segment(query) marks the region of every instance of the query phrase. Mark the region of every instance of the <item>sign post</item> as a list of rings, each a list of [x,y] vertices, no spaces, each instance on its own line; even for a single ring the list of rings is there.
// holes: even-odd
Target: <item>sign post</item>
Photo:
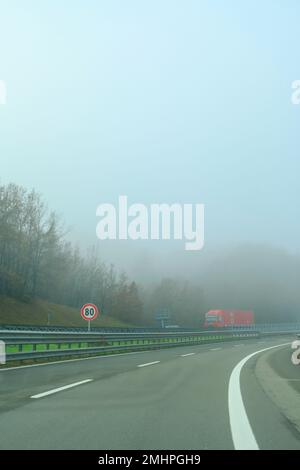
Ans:
[[[88,321],[88,332],[92,331],[91,330],[91,321],[98,317],[99,311],[96,305],[91,303],[86,303],[88,304],[84,304],[81,309],[81,315],[84,320]]]
[[[161,309],[157,311],[155,315],[155,319],[160,322],[162,330],[164,328],[165,328],[166,323],[170,320],[171,316],[169,310],[165,308],[166,309]]]
[[[47,326],[50,326],[52,314],[52,311],[49,310],[47,314]]]

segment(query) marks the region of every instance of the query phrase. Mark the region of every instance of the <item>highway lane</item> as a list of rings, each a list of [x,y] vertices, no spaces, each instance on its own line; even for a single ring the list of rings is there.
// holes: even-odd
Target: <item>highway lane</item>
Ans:
[[[0,371],[0,449],[202,449],[233,449],[228,407],[228,388],[230,376],[237,363],[246,356],[260,349],[287,342],[286,337],[263,341],[253,340],[241,342],[182,347],[116,356],[90,359],[42,366]],[[254,372],[257,358],[253,357],[243,367],[241,377],[241,390],[248,417],[259,448],[300,448],[299,436],[261,387]],[[31,397],[86,380],[90,381],[38,398]]]
[[[91,375],[94,379],[105,379],[119,374],[123,374],[135,368],[140,364],[144,364],[158,360],[164,361],[189,354],[193,351],[199,352],[217,348],[230,348],[234,345],[240,346],[238,340],[237,342],[219,343],[212,343],[205,345],[200,345],[195,347],[185,346],[160,350],[154,350],[97,357],[63,361],[56,363],[50,363],[41,365],[23,366],[18,368],[0,369],[0,412],[17,407],[25,403],[29,396],[46,391],[50,388],[56,388],[64,385],[68,383],[80,381],[85,379]],[[252,343],[253,340],[248,340]]]

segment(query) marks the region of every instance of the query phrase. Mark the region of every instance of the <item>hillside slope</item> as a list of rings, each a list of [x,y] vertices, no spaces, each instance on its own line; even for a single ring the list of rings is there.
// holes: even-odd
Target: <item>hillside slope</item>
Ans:
[[[12,298],[4,296],[0,296],[0,325],[10,324],[23,325],[33,325],[46,326],[48,321],[48,313],[50,313],[50,325],[62,326],[87,327],[87,322],[82,319],[80,315],[80,310],[67,306],[55,304],[40,300],[36,300],[30,303],[24,303]],[[130,327],[130,325],[108,316],[99,315],[97,319],[92,322],[92,326],[103,327]]]

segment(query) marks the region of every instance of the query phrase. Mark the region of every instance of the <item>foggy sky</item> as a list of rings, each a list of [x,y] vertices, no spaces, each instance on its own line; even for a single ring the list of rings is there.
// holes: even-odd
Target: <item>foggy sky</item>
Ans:
[[[147,268],[156,274],[204,262],[208,254],[225,246],[247,242],[260,242],[283,247],[293,252],[299,251],[299,142],[300,106],[291,105],[291,82],[300,78],[299,18],[300,6],[299,1],[170,1],[73,1],[11,0],[0,4],[0,78],[7,84],[7,104],[0,107],[0,144],[1,182],[14,182],[40,191],[51,208],[58,212],[70,229],[69,238],[83,246],[97,242],[102,257],[141,276]],[[205,249],[200,253],[184,253],[183,242],[101,242],[96,239],[96,207],[103,202],[116,203],[119,195],[127,195],[130,203],[205,203]]]

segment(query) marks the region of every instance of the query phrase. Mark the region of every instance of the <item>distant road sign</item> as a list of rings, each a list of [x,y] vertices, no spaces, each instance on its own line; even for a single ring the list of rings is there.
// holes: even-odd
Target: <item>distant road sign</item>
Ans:
[[[166,308],[165,308],[157,311],[155,315],[155,319],[160,322],[161,326],[161,328],[163,328],[165,327],[167,322],[171,319],[171,316],[169,310]]]
[[[160,310],[162,311],[158,311],[155,316],[155,319],[159,321],[162,320],[166,320],[170,319],[170,314],[168,310]]]
[[[86,303],[81,309],[81,315],[83,319],[89,321],[93,320],[97,317],[99,313],[98,309],[96,305],[91,303]]]

